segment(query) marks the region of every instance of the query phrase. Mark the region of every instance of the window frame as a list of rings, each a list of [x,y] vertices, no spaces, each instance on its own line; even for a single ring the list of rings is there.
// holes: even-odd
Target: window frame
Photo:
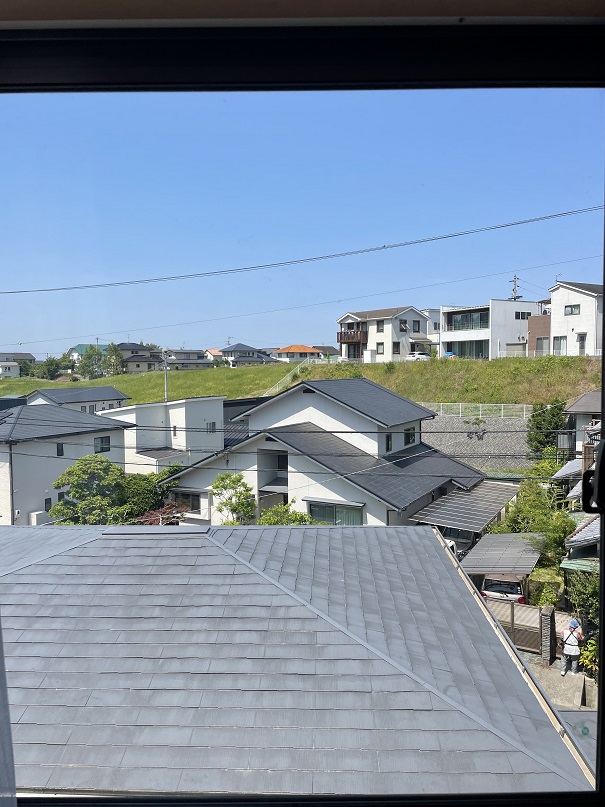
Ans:
[[[111,451],[111,442],[110,435],[104,435],[102,436],[94,437],[94,442],[93,442],[95,454],[103,453],[107,453]]]
[[[384,355],[384,342],[377,342],[376,345],[376,354],[379,355]]]
[[[581,306],[580,302],[575,304],[564,305],[564,316],[571,316],[580,315]],[[576,308],[578,310],[572,310]]]
[[[368,25],[353,24],[335,14],[330,22],[277,27],[268,31],[266,20],[249,12],[252,24],[227,27],[191,28],[147,27],[143,9],[143,25],[120,29],[115,22],[79,30],[76,24],[45,21],[42,28],[34,22],[29,30],[0,30],[3,54],[0,88],[8,92],[91,90],[210,89],[408,89],[490,87],[603,87],[605,83],[605,27],[573,16],[578,13],[569,2],[566,9],[549,12],[569,14],[549,24],[548,13],[531,17],[531,7],[518,16],[489,19],[480,17],[467,26],[465,17],[425,18],[405,26],[405,15],[389,19],[365,18]],[[575,794],[575,802],[600,805],[603,749],[603,697],[599,698],[599,754],[596,791]],[[455,796],[432,796],[422,801],[425,805],[484,804],[486,796],[462,794]],[[568,804],[570,793],[544,793],[524,794],[523,804],[551,806]],[[489,797],[499,803],[520,804],[513,793]],[[364,802],[395,804],[394,797],[365,797]],[[358,798],[334,797],[342,804],[360,803]],[[121,803],[140,804],[136,796],[126,796]],[[172,793],[171,801],[185,804],[187,799]],[[310,796],[297,797],[298,804],[314,802]],[[243,797],[230,799],[232,804],[250,802]],[[601,558],[601,578],[605,566]],[[600,666],[604,662],[600,646]],[[511,57],[511,42],[516,52]],[[604,614],[601,598],[601,622]]]

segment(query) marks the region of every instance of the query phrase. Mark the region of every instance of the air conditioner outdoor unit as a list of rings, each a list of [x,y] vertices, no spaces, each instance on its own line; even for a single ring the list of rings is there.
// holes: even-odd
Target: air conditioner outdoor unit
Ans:
[[[20,509],[16,509],[14,513],[15,515],[15,517],[19,517],[21,515],[21,511]]]

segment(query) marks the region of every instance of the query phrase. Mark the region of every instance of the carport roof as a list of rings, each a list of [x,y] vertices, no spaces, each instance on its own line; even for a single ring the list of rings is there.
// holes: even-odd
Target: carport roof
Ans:
[[[470,491],[455,491],[435,501],[409,518],[415,522],[468,530],[472,532],[481,532],[490,523],[494,520],[502,509],[518,493],[518,487],[509,483],[501,483],[482,481]]]
[[[532,546],[529,537],[539,537],[538,533],[490,534],[483,536],[461,561],[462,567],[467,574],[484,574],[496,571],[516,574],[527,575],[532,572],[540,556],[540,552]]]

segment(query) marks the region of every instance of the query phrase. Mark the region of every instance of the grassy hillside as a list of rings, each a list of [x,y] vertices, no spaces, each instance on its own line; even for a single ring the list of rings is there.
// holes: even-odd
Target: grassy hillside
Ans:
[[[306,379],[351,377],[360,374],[413,400],[431,402],[534,403],[558,398],[569,400],[588,390],[600,387],[601,379],[600,360],[583,357],[544,357],[536,359],[504,359],[488,362],[465,360],[432,360],[428,362],[401,363],[393,365],[309,365],[302,368]],[[225,395],[229,398],[249,397],[263,394],[291,370],[292,366],[270,366],[232,369],[222,368],[200,371],[170,371],[169,376],[169,398],[173,400],[190,396]],[[132,403],[143,403],[164,400],[164,372],[152,372],[138,375],[126,375],[81,382],[51,382],[33,378],[7,379],[0,381],[0,395],[24,394],[41,387],[66,387],[112,385],[132,397]]]

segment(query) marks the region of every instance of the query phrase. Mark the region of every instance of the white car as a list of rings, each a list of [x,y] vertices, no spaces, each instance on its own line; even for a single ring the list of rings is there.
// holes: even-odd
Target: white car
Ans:
[[[405,357],[405,361],[422,361],[429,360],[430,358],[429,354],[418,351],[414,351],[416,352],[411,352]]]

